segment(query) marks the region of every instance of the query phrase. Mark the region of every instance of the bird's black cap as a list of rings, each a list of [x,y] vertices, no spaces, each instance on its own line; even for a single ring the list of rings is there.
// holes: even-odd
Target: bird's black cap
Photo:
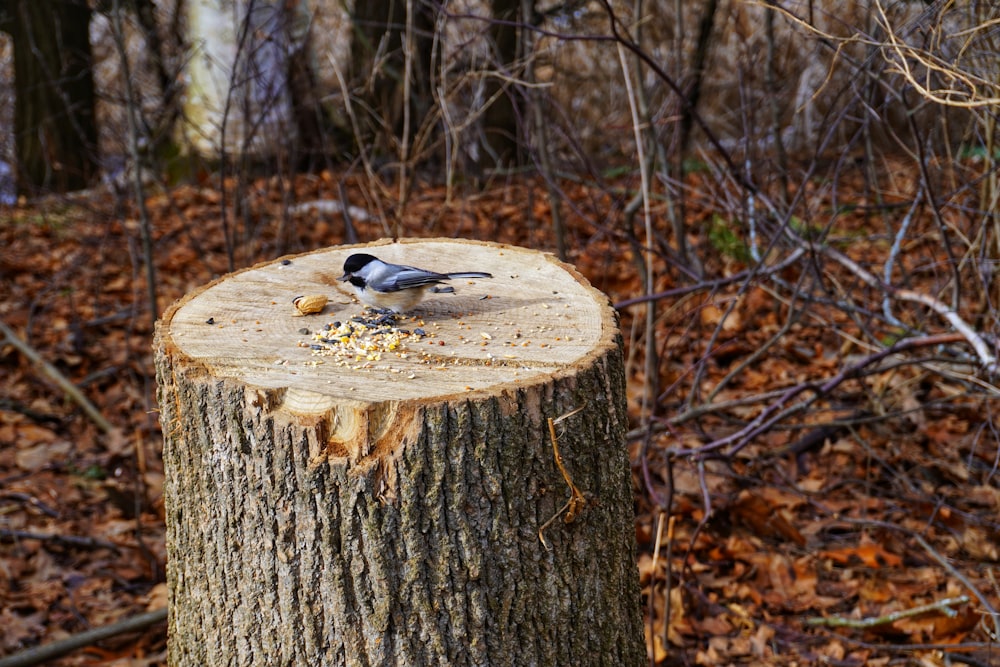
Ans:
[[[337,280],[344,281],[350,279],[351,275],[360,270],[372,261],[378,259],[370,254],[360,253],[356,253],[348,257],[344,264],[344,274]]]

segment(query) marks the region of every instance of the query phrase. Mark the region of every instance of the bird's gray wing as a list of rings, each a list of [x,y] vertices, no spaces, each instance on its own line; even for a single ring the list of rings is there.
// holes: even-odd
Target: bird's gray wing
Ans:
[[[388,283],[386,291],[395,291],[437,284],[448,279],[447,275],[441,274],[420,269],[413,267],[402,267]]]

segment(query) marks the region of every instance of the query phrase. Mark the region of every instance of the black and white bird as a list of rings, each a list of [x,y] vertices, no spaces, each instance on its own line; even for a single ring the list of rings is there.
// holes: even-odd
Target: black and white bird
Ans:
[[[428,289],[449,280],[458,279],[492,278],[491,274],[483,272],[466,272],[438,273],[409,266],[387,263],[369,254],[357,253],[348,257],[344,264],[344,274],[337,280],[349,282],[361,302],[378,309],[400,313],[408,312],[420,303]]]

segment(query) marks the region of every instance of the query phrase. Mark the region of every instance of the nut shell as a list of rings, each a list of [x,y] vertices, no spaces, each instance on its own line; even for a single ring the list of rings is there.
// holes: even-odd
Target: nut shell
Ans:
[[[295,315],[300,316],[319,313],[323,311],[328,301],[327,297],[323,295],[306,295],[297,297],[292,301],[296,311]]]

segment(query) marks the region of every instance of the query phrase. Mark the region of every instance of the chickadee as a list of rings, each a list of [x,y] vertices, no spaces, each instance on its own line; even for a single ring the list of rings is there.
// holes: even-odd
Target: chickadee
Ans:
[[[384,262],[371,255],[362,253],[349,256],[344,264],[344,274],[337,280],[349,282],[360,300],[364,303],[383,310],[390,310],[396,313],[404,313],[415,307],[424,297],[427,288],[451,279],[470,278],[492,278],[491,274],[483,272],[438,273],[408,266]]]

